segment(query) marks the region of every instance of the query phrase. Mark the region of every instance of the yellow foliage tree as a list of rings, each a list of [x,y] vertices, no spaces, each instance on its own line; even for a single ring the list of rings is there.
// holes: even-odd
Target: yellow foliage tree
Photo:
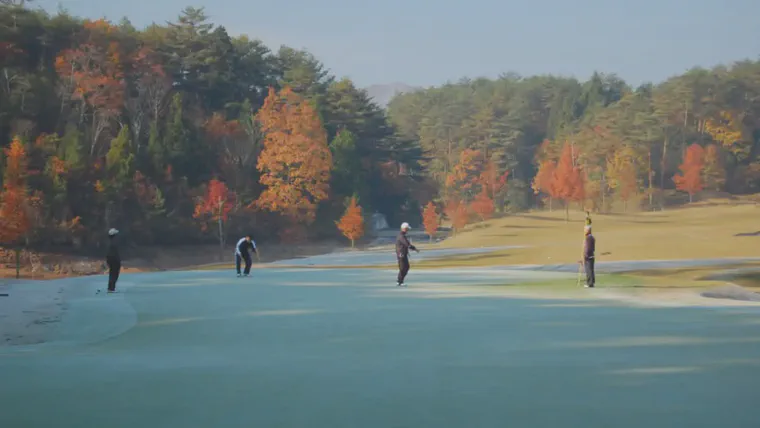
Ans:
[[[705,131],[718,143],[727,150],[736,156],[738,160],[742,160],[750,155],[752,144],[745,141],[742,130],[741,121],[728,111],[722,111],[717,118],[707,120],[705,124]]]
[[[256,116],[266,136],[263,143],[264,147],[258,159],[258,168],[261,173],[260,183],[266,186],[256,203],[258,207],[271,211],[282,213],[294,223],[310,224],[315,218],[317,204],[328,197],[330,173],[332,166],[332,156],[327,144],[327,135],[316,111],[305,99],[286,87],[278,93],[271,88],[264,104]]]

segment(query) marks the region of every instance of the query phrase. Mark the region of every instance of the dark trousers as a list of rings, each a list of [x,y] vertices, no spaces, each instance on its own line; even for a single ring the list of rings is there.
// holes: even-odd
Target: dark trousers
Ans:
[[[397,257],[398,263],[399,268],[398,279],[397,278],[398,283],[403,284],[405,278],[409,271],[410,267],[408,256],[402,257]]]
[[[244,272],[246,275],[250,274],[252,263],[252,259],[250,255],[246,254],[241,256],[240,254],[236,254],[236,268],[237,274],[241,274],[241,261],[244,260],[245,262],[245,267]]]
[[[108,291],[115,291],[116,283],[120,275],[121,263],[119,260],[106,260],[109,270]]]
[[[586,284],[589,286],[595,286],[595,275],[594,266],[595,258],[588,258],[584,260],[584,268],[586,275]]]

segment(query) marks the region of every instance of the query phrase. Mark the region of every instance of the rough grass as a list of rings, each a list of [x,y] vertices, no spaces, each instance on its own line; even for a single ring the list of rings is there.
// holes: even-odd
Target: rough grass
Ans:
[[[665,211],[624,214],[592,215],[594,235],[597,239],[597,256],[609,251],[610,255],[600,256],[600,260],[690,259],[695,258],[750,257],[758,255],[757,250],[760,239],[760,209],[754,204],[737,204],[726,201],[712,201],[688,207]],[[585,213],[571,210],[569,223],[564,220],[564,211],[546,212],[534,212],[509,216],[474,225],[433,247],[446,248],[465,248],[491,246],[522,245],[527,248],[458,257],[419,263],[428,266],[488,266],[493,265],[574,263],[580,258]]]

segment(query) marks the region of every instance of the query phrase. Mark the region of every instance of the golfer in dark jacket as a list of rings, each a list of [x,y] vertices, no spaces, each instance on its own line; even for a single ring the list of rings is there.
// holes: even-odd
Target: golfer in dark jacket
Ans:
[[[587,225],[584,230],[585,232],[585,236],[583,250],[584,269],[586,273],[586,288],[592,288],[595,286],[595,274],[594,270],[595,254],[595,238],[592,234],[591,225]]]
[[[106,258],[106,262],[109,269],[108,293],[114,293],[115,291],[116,283],[119,277],[121,266],[121,259],[117,244],[117,236],[119,232],[116,228],[112,228],[108,231],[109,241]]]
[[[249,253],[249,249],[256,253],[256,246],[250,234],[249,234],[237,241],[235,255],[237,276],[241,276],[241,261],[245,260],[245,268],[244,272],[245,276],[249,276],[251,268],[252,262],[251,254]]]
[[[416,247],[411,244],[406,235],[407,231],[411,228],[408,223],[404,222],[401,226],[401,230],[396,240],[396,253],[399,269],[397,284],[399,287],[404,285],[404,280],[410,268],[409,259],[409,250],[413,250],[419,252]]]

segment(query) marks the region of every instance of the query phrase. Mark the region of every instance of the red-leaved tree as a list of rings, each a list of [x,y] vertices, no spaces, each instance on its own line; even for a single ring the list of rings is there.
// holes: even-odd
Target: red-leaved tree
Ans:
[[[557,198],[564,201],[565,207],[566,221],[569,221],[569,206],[571,202],[579,202],[584,200],[585,192],[583,175],[580,167],[575,165],[575,159],[572,144],[566,143],[564,147],[558,163],[553,175],[553,189]]]
[[[439,227],[440,218],[435,205],[430,201],[425,207],[422,214],[423,219],[423,223],[425,231],[429,236],[432,243],[433,238]]]
[[[470,203],[470,208],[484,221],[488,220],[492,217],[495,210],[494,203],[493,199],[487,193],[486,189],[483,189],[475,198],[471,204]]]
[[[467,205],[456,199],[452,199],[446,204],[445,213],[451,222],[453,230],[456,233],[465,227],[468,222],[468,214]]]
[[[498,207],[503,208],[504,204],[504,190],[506,189],[507,179],[509,175],[509,171],[507,170],[500,174],[497,165],[492,161],[488,161],[485,166],[478,180],[481,185],[481,191],[493,201],[494,208]]]
[[[197,200],[193,217],[202,220],[202,228],[205,232],[209,223],[216,222],[218,226],[218,234],[221,248],[224,248],[224,223],[228,220],[228,215],[235,205],[235,197],[234,193],[229,191],[226,184],[216,179],[211,179],[207,185],[205,195]]]
[[[673,178],[677,189],[688,193],[690,204],[693,200],[693,195],[702,190],[704,186],[702,174],[705,162],[705,151],[699,144],[692,144],[687,149],[683,162],[679,168],[683,174],[676,174]]]
[[[556,162],[548,159],[541,162],[533,181],[532,186],[535,195],[542,193],[548,196],[549,202],[549,210],[552,211],[552,201],[556,196],[556,192],[554,178],[554,174],[556,167]]]
[[[336,224],[343,235],[351,241],[351,247],[354,248],[355,244],[355,240],[361,238],[364,234],[365,229],[364,224],[364,220],[361,206],[358,205],[356,196],[353,196],[344,214]]]
[[[26,181],[27,173],[27,156],[23,145],[19,139],[15,137],[9,148],[5,149],[6,159],[6,165],[4,173],[2,194],[0,196],[0,242],[4,245],[15,247],[16,257],[16,277],[20,277],[20,249],[18,245],[29,229],[31,224],[28,214],[29,195]]]

